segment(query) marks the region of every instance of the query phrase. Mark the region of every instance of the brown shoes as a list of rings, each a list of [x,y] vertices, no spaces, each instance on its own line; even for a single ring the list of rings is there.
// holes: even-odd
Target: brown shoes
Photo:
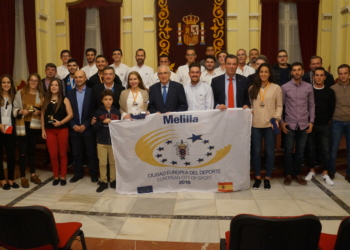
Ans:
[[[307,185],[307,182],[303,179],[302,178],[300,175],[296,175],[298,176],[293,177],[293,180],[301,185]]]
[[[21,184],[22,188],[29,188],[29,184],[27,179],[24,177],[25,178],[21,178]]]
[[[291,185],[292,179],[291,175],[287,175],[285,178],[284,183],[284,185],[288,186]]]
[[[41,184],[41,180],[39,179],[37,175],[33,175],[35,176],[31,176],[30,181],[34,183],[35,184]]]

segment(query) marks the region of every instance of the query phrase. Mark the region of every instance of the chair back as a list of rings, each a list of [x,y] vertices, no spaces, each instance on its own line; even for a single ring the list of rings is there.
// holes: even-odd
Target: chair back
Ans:
[[[55,221],[52,213],[48,208],[40,206],[16,207],[12,207],[0,206],[0,244],[10,249],[26,249],[30,248],[51,249],[57,249],[59,241]]]
[[[350,245],[350,217],[344,218],[340,225],[338,231],[337,238],[334,250],[342,250],[349,249]]]
[[[230,237],[229,250],[249,250],[253,249],[268,250],[277,250],[281,249],[288,250],[292,250],[296,249],[301,250],[305,249],[306,250],[318,249],[318,244],[322,227],[318,218],[313,215],[305,215],[296,217],[280,218],[263,217],[251,215],[243,214],[234,217],[231,222],[230,229]]]

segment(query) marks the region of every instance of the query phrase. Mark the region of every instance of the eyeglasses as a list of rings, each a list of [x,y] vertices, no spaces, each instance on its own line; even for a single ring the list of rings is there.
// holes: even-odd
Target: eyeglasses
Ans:
[[[278,58],[286,58],[288,56],[286,55],[282,55],[278,56]]]

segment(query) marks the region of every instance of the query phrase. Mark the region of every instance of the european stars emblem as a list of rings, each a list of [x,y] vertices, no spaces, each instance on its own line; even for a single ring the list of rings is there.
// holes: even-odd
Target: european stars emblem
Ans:
[[[197,160],[199,163],[203,161],[203,160],[204,159],[200,158]]]
[[[192,137],[186,139],[191,139],[192,141],[193,144],[196,140],[202,140],[201,136],[203,135],[196,135],[192,134]]]
[[[162,159],[162,161],[163,163],[167,161],[167,159]]]
[[[206,156],[208,157],[212,155],[212,153],[211,152],[207,152]]]
[[[172,165],[176,165],[178,163],[176,161],[172,161],[171,163]]]
[[[162,154],[157,154],[156,157],[158,158],[162,157]]]
[[[187,166],[188,165],[190,165],[190,162],[185,162],[184,164]]]
[[[214,146],[209,146],[208,149],[210,150],[214,149]]]
[[[159,147],[157,150],[161,151],[164,150],[164,147]]]
[[[167,140],[166,143],[168,145],[172,143],[172,140]]]
[[[209,143],[209,140],[204,140],[203,143],[205,144]]]

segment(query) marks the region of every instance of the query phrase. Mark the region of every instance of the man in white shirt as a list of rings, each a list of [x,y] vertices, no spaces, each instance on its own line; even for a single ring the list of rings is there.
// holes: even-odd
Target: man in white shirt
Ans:
[[[112,53],[112,57],[114,61],[114,63],[109,66],[112,66],[115,70],[116,75],[118,75],[121,81],[123,86],[126,87],[128,82],[129,67],[121,62],[122,56],[123,56],[122,51],[120,48],[115,48]]]
[[[145,50],[141,49],[138,49],[136,52],[135,58],[137,62],[137,65],[131,68],[129,72],[135,71],[139,73],[141,77],[146,88],[148,89],[153,83],[151,83],[151,79],[154,73],[154,72],[153,68],[150,67],[145,65],[144,62],[146,58],[146,55]]]
[[[194,47],[188,47],[186,50],[186,54],[185,56],[187,60],[187,62],[186,64],[179,67],[178,68],[177,73],[179,80],[179,82],[183,84],[185,86],[189,84],[191,80],[188,73],[189,73],[189,65],[194,62],[197,56]],[[201,68],[201,72],[204,72],[205,69],[202,65]]]
[[[98,70],[95,63],[96,51],[96,49],[92,48],[88,48],[85,53],[88,64],[81,69],[81,71],[82,69],[85,73],[88,80],[92,75],[96,74]]]
[[[159,56],[159,66],[164,65],[169,67],[170,63],[168,55],[164,55],[166,54]],[[158,76],[158,72],[157,72],[153,74],[151,81],[151,85],[156,84],[154,83],[160,82],[160,80]],[[170,80],[172,81],[179,82],[178,77],[174,72],[170,71],[171,75],[170,76]]]
[[[215,51],[214,46],[210,45],[208,47],[207,45],[206,52],[205,51],[206,55],[207,56],[211,55],[211,56],[215,56]],[[214,68],[218,68],[219,67],[219,63],[215,58],[215,57],[213,58],[215,59],[214,64]],[[203,61],[200,61],[201,66],[206,67],[205,64],[205,59],[201,60]]]
[[[206,84],[211,85],[212,78],[216,77],[220,75],[219,73],[215,72],[215,57],[211,55],[207,55],[205,59],[205,66],[206,70],[201,74],[201,81]]]
[[[223,51],[219,52],[217,56],[219,64],[219,67],[214,70],[217,75],[220,75],[225,74],[226,70],[226,66],[225,59],[228,54],[226,51]]]
[[[194,62],[189,65],[189,76],[191,80],[189,85],[185,86],[185,91],[188,107],[188,111],[195,110],[208,110],[214,108],[214,102],[212,89],[209,85],[204,83],[200,81],[201,71],[200,72],[201,66],[199,63]]]
[[[247,56],[247,54],[245,50],[244,49],[240,49],[237,51],[238,63],[238,67],[236,73],[244,76],[247,77],[250,75],[255,73],[255,69],[251,67],[246,64]]]
[[[57,68],[57,73],[56,77],[62,80],[69,74],[68,68],[67,67],[68,61],[71,57],[70,51],[68,50],[62,50],[60,56],[60,57],[62,61],[62,65],[58,67]]]

